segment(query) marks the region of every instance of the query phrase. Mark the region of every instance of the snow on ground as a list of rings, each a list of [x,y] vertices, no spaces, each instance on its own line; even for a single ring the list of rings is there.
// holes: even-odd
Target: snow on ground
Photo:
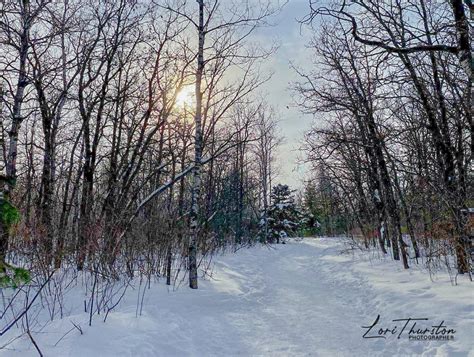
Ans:
[[[176,291],[170,290],[162,283],[152,285],[146,293],[142,316],[136,317],[138,291],[129,290],[122,303],[109,316],[106,323],[97,318],[91,327],[87,327],[88,315],[80,312],[82,300],[77,299],[77,308],[61,320],[51,322],[33,335],[45,356],[314,356],[474,356],[474,286],[466,277],[458,278],[458,285],[452,286],[447,275],[440,274],[434,283],[426,272],[417,267],[404,272],[399,263],[359,254],[340,254],[344,247],[340,239],[316,238],[275,246],[271,248],[258,246],[215,258],[215,268],[211,278],[200,281],[199,291],[192,291],[183,285]],[[365,339],[361,336],[368,330],[361,327],[373,324],[378,314],[380,318],[377,328],[394,328],[394,319],[429,318],[423,327],[441,323],[456,332],[452,341],[410,341],[406,330],[398,340],[396,333],[385,338]],[[0,356],[36,356],[37,352],[25,336],[0,351]],[[75,329],[57,342],[72,326],[72,322],[82,327],[83,335]],[[14,335],[15,331],[0,338],[0,345]],[[376,334],[375,327],[368,335]]]

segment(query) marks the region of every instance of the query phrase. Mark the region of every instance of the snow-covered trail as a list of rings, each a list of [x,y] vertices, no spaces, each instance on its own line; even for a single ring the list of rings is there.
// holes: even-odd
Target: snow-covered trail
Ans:
[[[98,320],[91,327],[87,327],[87,317],[84,313],[75,314],[50,324],[35,336],[45,356],[310,356],[404,356],[415,355],[462,356],[473,355],[473,292],[471,283],[463,282],[455,288],[445,281],[432,283],[426,274],[416,270],[404,271],[391,262],[377,262],[354,260],[352,256],[339,254],[342,247],[336,239],[306,239],[301,243],[293,242],[272,248],[254,247],[216,258],[213,276],[205,281],[201,279],[199,291],[191,291],[183,285],[176,291],[170,291],[162,284],[157,284],[147,291],[142,317],[136,317],[137,291],[132,291],[117,310],[111,314],[105,324]],[[393,318],[426,317],[436,322],[443,320],[457,331],[455,341],[410,341],[406,338],[362,339],[364,331],[361,327],[374,321],[378,313],[388,326]],[[23,356],[36,355],[35,351],[24,338],[10,347],[14,348],[0,354],[6,356]],[[71,321],[83,325],[83,336],[75,331],[64,338],[57,346],[52,347],[71,326]]]
[[[309,355],[334,356],[348,352],[347,346],[354,346],[353,353],[360,355],[365,350],[356,348],[361,342],[361,330],[357,328],[363,321],[359,318],[365,314],[359,308],[361,304],[351,305],[351,297],[357,294],[344,295],[345,287],[336,281],[322,267],[325,248],[307,243],[281,246],[269,251],[265,254],[255,254],[251,251],[244,252],[246,259],[239,260],[239,255],[226,257],[226,263],[219,264],[222,268],[218,270],[217,279],[221,276],[223,281],[238,283],[229,292],[232,296],[234,308],[227,306],[227,311],[222,311],[222,317],[234,328],[242,354],[255,355],[284,355],[288,356]],[[360,295],[364,295],[363,286],[351,286],[351,290],[357,289]],[[218,289],[226,285],[217,283]]]

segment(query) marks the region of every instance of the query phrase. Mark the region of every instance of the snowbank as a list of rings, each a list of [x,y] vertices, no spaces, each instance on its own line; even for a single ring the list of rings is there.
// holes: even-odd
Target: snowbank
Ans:
[[[447,276],[439,274],[435,282],[421,269],[402,270],[397,263],[357,253],[341,254],[345,246],[339,239],[324,238],[303,240],[273,247],[258,246],[215,258],[214,274],[206,280],[201,280],[199,290],[193,292],[184,286],[173,292],[161,281],[145,291],[142,313],[139,317],[140,301],[143,291],[130,287],[122,301],[103,324],[103,316],[95,316],[91,327],[87,326],[89,316],[84,310],[80,286],[72,289],[65,295],[65,304],[68,308],[63,319],[48,322],[44,311],[37,316],[37,325],[32,327],[34,337],[44,356],[289,356],[474,356],[474,295],[473,284],[463,277],[454,287]],[[428,318],[424,325],[437,325],[443,321],[445,326],[455,330],[453,341],[410,340],[407,329],[398,339],[396,334],[373,339],[362,338],[367,331],[367,336],[377,335],[378,328],[393,328],[393,319]],[[26,335],[0,349],[0,356],[34,356],[38,354]],[[13,329],[5,336],[0,337],[0,347],[15,338],[21,330]],[[361,326],[370,326],[380,314],[377,326],[369,332]]]

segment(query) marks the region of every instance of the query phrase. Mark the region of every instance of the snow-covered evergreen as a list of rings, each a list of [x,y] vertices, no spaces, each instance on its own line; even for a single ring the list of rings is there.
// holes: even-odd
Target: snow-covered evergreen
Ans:
[[[262,212],[262,217],[260,223],[262,237],[265,242],[274,243],[284,242],[284,238],[296,236],[303,222],[303,214],[297,206],[295,202],[294,191],[290,189],[288,185],[278,184],[272,188],[271,199],[271,204],[267,212]]]

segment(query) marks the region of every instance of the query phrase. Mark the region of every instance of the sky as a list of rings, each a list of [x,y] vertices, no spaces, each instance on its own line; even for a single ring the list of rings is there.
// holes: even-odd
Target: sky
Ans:
[[[278,125],[281,133],[285,138],[278,150],[275,163],[278,168],[279,173],[276,181],[289,185],[293,188],[300,188],[307,171],[307,165],[301,164],[297,158],[303,158],[303,154],[299,151],[305,132],[309,129],[313,120],[312,116],[302,114],[296,106],[292,97],[291,83],[299,79],[291,65],[292,64],[299,68],[310,69],[312,65],[311,52],[306,46],[310,39],[310,31],[305,27],[301,27],[297,20],[302,18],[309,13],[309,0],[289,0],[280,13],[274,17],[272,22],[274,26],[259,29],[258,36],[262,38],[270,38],[277,41],[279,48],[267,61],[262,69],[275,72],[272,77],[262,88],[263,94],[278,114],[279,120]]]

